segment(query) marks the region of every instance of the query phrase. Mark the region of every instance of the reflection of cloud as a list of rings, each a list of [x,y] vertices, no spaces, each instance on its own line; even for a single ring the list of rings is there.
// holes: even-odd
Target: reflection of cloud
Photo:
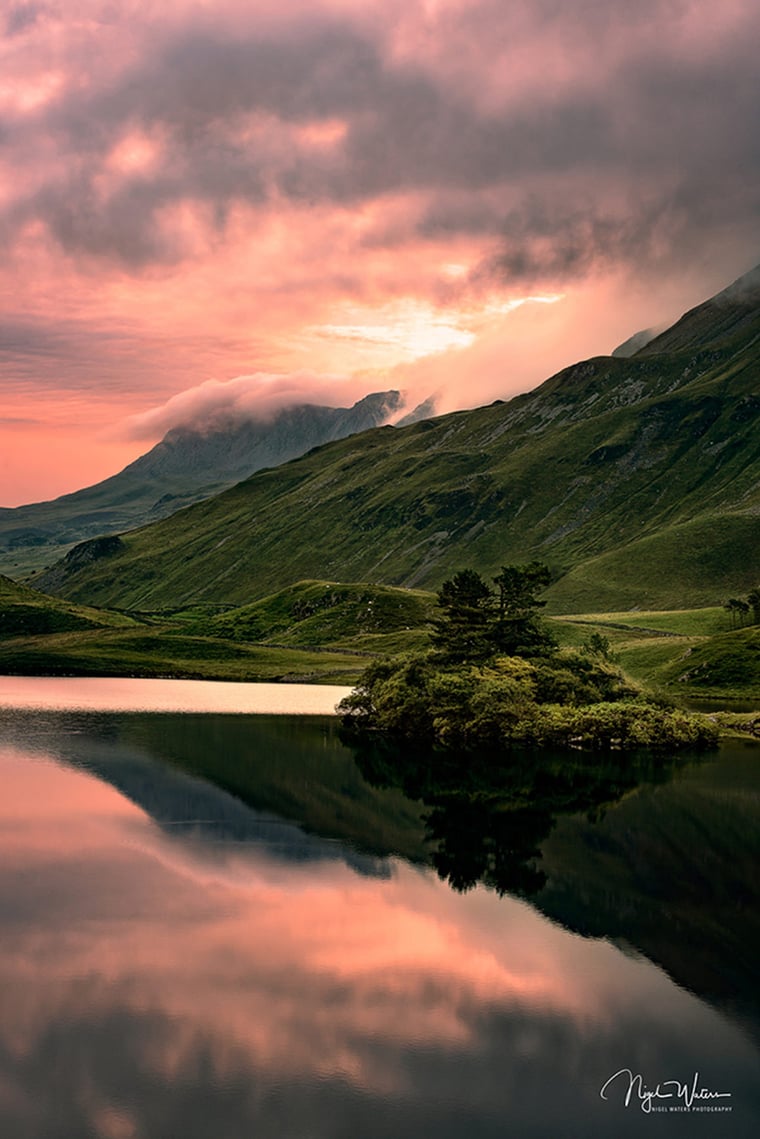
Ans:
[[[292,868],[235,847],[206,858],[203,846],[178,836],[169,839],[107,786],[24,753],[4,755],[0,879],[6,888],[33,859],[35,892],[6,930],[0,950],[0,983],[5,994],[0,1032],[0,1099],[10,1135],[26,1134],[33,1116],[40,1134],[86,1135],[93,1130],[204,1139],[213,1134],[335,1134],[335,1120],[346,1120],[350,1135],[461,1134],[464,1116],[471,1130],[502,1135],[507,1121],[518,1134],[565,1134],[567,1120],[599,1109],[598,1088],[618,1065],[640,1066],[655,1079],[701,1069],[709,1045],[714,1083],[730,1078],[731,1093],[749,1095],[754,1069],[744,1037],[645,963],[625,958],[607,943],[585,941],[545,922],[529,906],[477,890],[458,897],[435,878],[398,863],[393,879],[369,881],[334,863]],[[614,1123],[619,1135],[636,1135],[623,1115]]]

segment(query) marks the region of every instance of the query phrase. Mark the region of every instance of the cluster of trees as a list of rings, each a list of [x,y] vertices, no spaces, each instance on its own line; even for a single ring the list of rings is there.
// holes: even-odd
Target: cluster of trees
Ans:
[[[538,615],[544,603],[537,595],[550,583],[549,569],[538,562],[522,566],[504,566],[494,580],[495,590],[474,570],[464,570],[443,584],[437,596],[440,615],[434,623],[432,650],[373,662],[363,674],[356,688],[339,708],[349,729],[362,732],[379,730],[394,737],[456,749],[490,748],[498,750],[518,743],[611,748],[702,746],[716,742],[717,730],[703,718],[667,710],[645,700],[601,650],[609,646],[588,646],[588,652],[561,651]]]
[[[538,612],[546,603],[537,596],[551,581],[549,568],[535,561],[525,566],[505,565],[494,579],[495,591],[474,569],[463,570],[443,584],[436,598],[441,615],[434,623],[433,644],[448,659],[454,661],[471,661],[487,659],[497,653],[519,656],[546,655],[556,649],[556,643],[538,617]]]
[[[745,598],[731,598],[722,607],[729,613],[732,629],[742,626],[748,623],[760,624],[760,586],[751,589]]]

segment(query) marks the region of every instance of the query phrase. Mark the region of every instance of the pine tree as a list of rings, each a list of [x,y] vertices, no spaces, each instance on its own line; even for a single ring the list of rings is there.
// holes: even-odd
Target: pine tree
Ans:
[[[431,638],[434,645],[452,660],[474,660],[487,658],[494,650],[491,634],[494,621],[494,595],[484,579],[475,571],[468,569],[462,571],[443,583],[437,595],[438,605],[443,615],[434,622],[434,631]]]

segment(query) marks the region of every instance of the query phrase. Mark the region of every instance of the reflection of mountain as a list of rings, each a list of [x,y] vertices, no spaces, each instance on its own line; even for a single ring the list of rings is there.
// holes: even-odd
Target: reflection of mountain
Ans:
[[[592,813],[617,800],[643,782],[670,778],[675,762],[643,753],[637,756],[614,754],[607,755],[515,749],[508,753],[467,752],[459,755],[454,752],[403,748],[386,740],[351,733],[345,738],[353,739],[357,762],[364,776],[375,786],[400,786],[409,797],[425,804],[426,838],[432,849],[431,860],[439,875],[458,890],[467,890],[480,882],[502,894],[510,892],[532,897],[544,887],[547,877],[541,865],[541,847],[560,816],[580,811]]]
[[[357,850],[379,857],[396,854],[418,863],[426,859],[419,806],[396,789],[378,790],[367,783],[358,770],[351,752],[338,739],[338,726],[334,717],[224,716],[183,714],[161,716],[139,715],[118,717],[119,738],[130,746],[137,745],[159,760],[221,787],[253,809],[296,822],[308,832],[332,840],[340,840]]]
[[[632,947],[666,969],[677,982],[739,1016],[760,1020],[755,962],[760,954],[760,914],[756,868],[760,861],[760,766],[757,748],[724,744],[720,758],[676,765],[666,759],[608,757],[527,752],[494,766],[493,761],[461,767],[440,757],[380,752],[360,757],[359,768],[339,740],[335,721],[293,721],[283,717],[122,717],[121,739],[190,772],[216,781],[264,815],[290,819],[315,834],[379,856],[394,855],[431,862],[441,877],[462,890],[480,881],[494,889],[527,895],[545,915],[586,936],[610,938]]]
[[[546,915],[587,936],[605,937],[630,944],[664,968],[678,983],[739,1016],[760,1023],[760,998],[757,963],[760,957],[760,748],[738,744],[724,747],[721,761],[686,768],[671,784],[646,788],[620,802],[593,825],[577,816],[561,818],[542,849],[548,884],[535,902]]]
[[[63,762],[84,770],[112,786],[141,809],[168,834],[206,844],[240,844],[260,850],[272,859],[285,862],[342,861],[363,876],[386,877],[390,874],[388,864],[382,858],[360,852],[347,844],[304,831],[300,825],[263,810],[256,810],[214,784],[162,763],[139,745],[122,740],[111,730],[104,717],[89,721],[96,730],[69,736],[46,733],[43,738],[47,752]],[[32,742],[27,734],[23,740],[27,746]]]
[[[362,874],[385,873],[381,858],[394,855],[433,864],[440,875],[462,889],[480,880],[495,889],[524,893],[544,915],[585,936],[611,939],[642,954],[666,970],[675,981],[751,1027],[760,1025],[760,1000],[756,963],[760,955],[760,748],[750,745],[724,744],[718,756],[674,768],[640,758],[634,766],[611,758],[526,753],[498,767],[483,763],[457,769],[418,755],[377,754],[360,760],[364,778],[331,718],[135,715],[73,717],[42,715],[6,722],[2,734],[89,769],[119,788],[173,833],[191,826],[204,840],[227,839],[256,843],[277,859],[342,858]]]

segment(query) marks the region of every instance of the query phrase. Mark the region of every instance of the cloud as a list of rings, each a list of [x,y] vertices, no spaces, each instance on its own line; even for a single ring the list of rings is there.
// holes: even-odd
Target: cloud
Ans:
[[[689,254],[697,238],[750,237],[760,221],[759,81],[752,46],[760,29],[760,16],[752,5],[728,4],[712,14],[709,37],[700,24],[700,5],[654,0],[635,8],[621,0],[559,8],[554,4],[445,6],[427,31],[422,7],[414,6],[399,32],[380,32],[374,21],[316,6],[307,18],[248,21],[227,4],[214,25],[197,5],[185,5],[185,18],[153,26],[136,15],[129,34],[139,48],[126,60],[113,47],[111,68],[95,67],[90,83],[71,84],[14,133],[14,147],[41,163],[37,187],[17,201],[5,221],[16,228],[39,222],[67,253],[111,260],[132,271],[179,262],[225,239],[231,209],[241,205],[254,210],[285,200],[307,209],[315,202],[351,207],[392,194],[423,195],[412,229],[419,236],[475,232],[493,241],[500,270],[514,281],[541,275],[582,276],[597,264],[629,256],[646,266]],[[161,158],[152,169],[114,171],[109,165],[115,143],[137,128],[154,141]]]
[[[16,36],[33,27],[42,16],[48,11],[47,4],[26,2],[28,3],[19,3],[11,6],[6,17],[6,36],[11,37]]]
[[[760,259],[760,74],[755,61],[760,9],[748,0],[724,0],[708,9],[702,0],[584,0],[562,5],[553,0],[287,0],[171,0],[149,7],[137,0],[68,0],[64,3],[11,0],[0,20],[3,64],[0,88],[0,313],[7,335],[0,349],[9,415],[24,417],[43,391],[49,411],[96,434],[95,420],[111,423],[211,376],[371,376],[363,390],[409,387],[395,367],[420,380],[420,399],[441,387],[450,408],[523,390],[578,356],[606,350],[640,328],[662,323],[703,299]],[[492,305],[533,294],[568,294],[567,305],[506,320],[496,329]],[[421,313],[420,328],[402,314]]]
[[[172,428],[191,426],[200,429],[231,420],[268,420],[284,407],[306,404],[349,407],[372,390],[371,381],[337,376],[316,375],[307,371],[293,374],[271,374],[261,373],[239,376],[227,381],[208,380],[195,387],[175,395],[163,404],[144,413],[129,417],[123,430],[130,439],[145,440],[161,436]]]

